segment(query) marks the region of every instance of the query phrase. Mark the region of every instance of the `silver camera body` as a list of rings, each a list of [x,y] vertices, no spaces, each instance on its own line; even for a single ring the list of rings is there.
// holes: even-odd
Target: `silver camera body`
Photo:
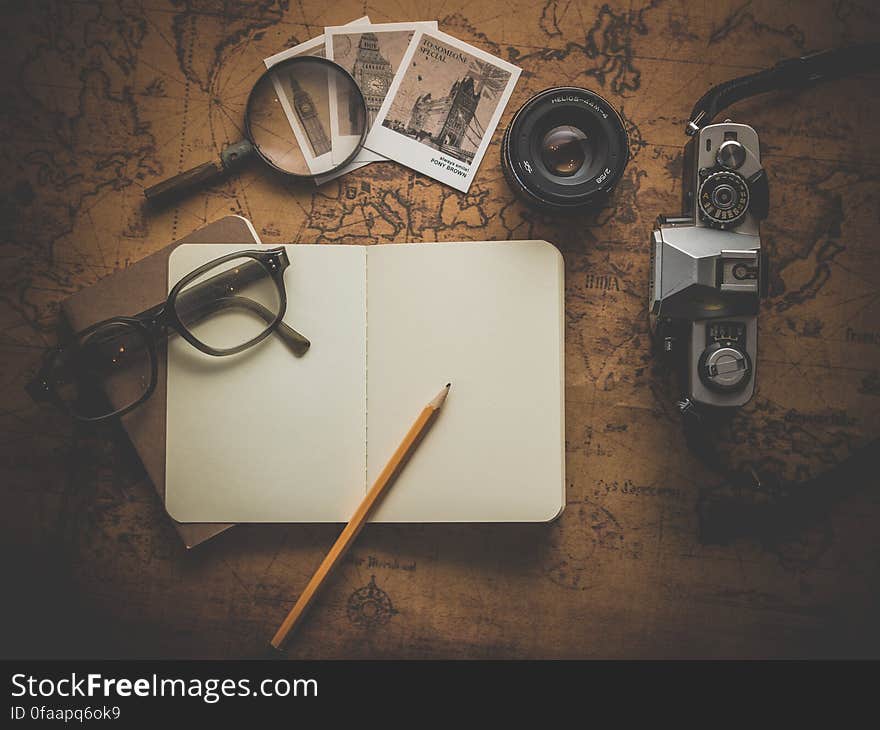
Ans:
[[[683,396],[679,405],[683,411],[700,406],[735,407],[747,404],[755,390],[759,304],[766,285],[766,267],[761,249],[759,225],[770,209],[767,177],[761,165],[758,135],[751,126],[726,121],[695,130],[685,148],[683,178],[683,211],[681,216],[659,216],[652,234],[649,306],[652,329],[664,353],[672,359],[682,379]]]

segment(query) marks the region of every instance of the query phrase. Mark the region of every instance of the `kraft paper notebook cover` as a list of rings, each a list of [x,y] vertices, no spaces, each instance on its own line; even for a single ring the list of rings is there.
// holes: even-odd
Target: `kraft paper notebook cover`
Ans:
[[[167,272],[169,255],[174,248],[183,243],[230,243],[247,246],[261,242],[249,220],[239,216],[227,216],[200,229],[159,251],[105,278],[73,295],[61,304],[62,314],[73,331],[78,331],[106,318],[137,313],[164,300],[168,290]],[[165,476],[166,361],[164,343],[159,346],[159,370],[156,390],[150,399],[120,420],[158,493],[164,502]],[[186,547],[193,547],[228,528],[230,524],[184,524],[173,522]],[[113,403],[115,395],[110,391],[107,396]]]
[[[454,383],[443,413],[373,517],[379,522],[540,521],[553,519],[564,507],[563,308],[563,262],[558,250],[544,241],[367,245],[290,245],[285,284],[288,300],[285,321],[312,341],[307,355],[296,359],[276,336],[236,356],[210,358],[179,339],[169,342],[166,509],[180,521],[291,522],[346,522],[422,407],[447,381]],[[169,259],[171,281],[236,246],[179,246]]]

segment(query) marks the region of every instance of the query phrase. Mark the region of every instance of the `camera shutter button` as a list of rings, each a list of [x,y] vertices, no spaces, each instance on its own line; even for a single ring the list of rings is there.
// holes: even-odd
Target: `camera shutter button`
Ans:
[[[727,169],[735,170],[742,166],[746,158],[746,151],[743,145],[739,142],[735,140],[725,140],[718,148],[716,155],[716,160],[717,164]]]
[[[708,388],[718,391],[730,391],[738,389],[744,385],[750,377],[751,365],[747,354],[735,347],[715,343],[706,349],[700,359],[699,368],[699,375]]]

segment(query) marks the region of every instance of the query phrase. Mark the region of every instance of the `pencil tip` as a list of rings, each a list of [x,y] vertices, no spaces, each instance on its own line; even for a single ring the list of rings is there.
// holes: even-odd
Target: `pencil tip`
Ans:
[[[429,405],[435,409],[438,409],[442,405],[446,398],[449,392],[452,383],[448,383],[437,395],[430,403]]]

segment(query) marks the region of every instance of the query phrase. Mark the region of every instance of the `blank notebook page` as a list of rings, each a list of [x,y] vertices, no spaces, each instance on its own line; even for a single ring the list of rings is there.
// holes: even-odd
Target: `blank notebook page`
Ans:
[[[436,422],[380,505],[372,521],[476,522],[552,520],[564,507],[563,342],[563,260],[557,249],[544,241],[408,244],[374,246],[367,249],[367,481],[371,485],[423,406],[449,381],[453,388]]]
[[[176,336],[169,341],[166,476],[166,509],[181,522],[346,522],[421,410],[448,381],[454,385],[442,413],[373,518],[384,521],[538,521],[552,519],[564,506],[563,374],[563,262],[557,250],[545,241],[406,244],[377,246],[299,245],[286,247],[292,264],[284,274],[288,303],[285,321],[313,341],[307,355],[296,359],[275,335],[240,355],[212,358]],[[204,262],[242,247],[203,244],[177,247],[169,262],[169,281],[175,282]]]
[[[290,265],[283,276],[288,300],[284,321],[313,342],[305,356],[297,358],[275,335],[241,354],[217,358],[202,353],[178,336],[170,338],[168,360],[166,475],[166,508],[173,518],[185,522],[346,522],[363,497],[365,460],[365,247],[355,246],[288,246]],[[174,283],[201,264],[244,247],[200,244],[180,246],[171,254],[168,281]]]

